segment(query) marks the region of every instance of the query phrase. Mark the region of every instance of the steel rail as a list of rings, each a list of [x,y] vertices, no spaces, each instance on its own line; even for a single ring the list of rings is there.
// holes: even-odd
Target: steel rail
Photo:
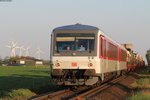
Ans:
[[[76,97],[69,99],[72,100],[83,100],[87,99],[96,94],[112,86],[112,84],[114,84],[126,78],[126,76],[122,76],[118,78],[111,81],[100,86],[90,90],[81,94]],[[111,84],[110,85],[110,83],[111,83]]]
[[[67,90],[63,90],[51,93],[43,94],[36,97],[34,97],[28,100],[43,100],[48,98],[52,98],[62,94],[66,93],[70,91],[68,88]]]
[[[73,91],[69,89],[65,90],[57,91],[52,93],[48,93],[37,96],[30,99],[28,100],[61,100],[62,98],[66,100],[71,99],[69,98],[75,97],[75,96],[80,94],[84,92],[90,90],[88,89],[92,89],[90,87],[84,86],[82,87],[77,88],[77,90]]]
[[[59,100],[57,99],[61,100],[61,98],[64,98],[66,100],[70,99],[71,100],[83,100],[89,98],[98,93],[110,87],[116,83],[126,78],[127,76],[124,75],[120,77],[109,82],[103,84],[97,87],[92,89],[91,88],[81,87],[77,89],[79,90],[75,91],[72,91],[68,89],[66,89],[58,91],[52,93],[48,93],[37,96],[30,99],[28,100]],[[67,94],[67,96],[64,95]]]

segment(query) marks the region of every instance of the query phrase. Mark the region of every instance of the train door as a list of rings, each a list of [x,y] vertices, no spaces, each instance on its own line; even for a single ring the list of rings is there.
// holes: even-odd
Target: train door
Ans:
[[[104,49],[104,53],[105,65],[105,72],[109,72],[110,70],[109,66],[108,62],[109,64],[108,57],[108,41],[106,37],[104,40],[104,46],[105,44]]]
[[[117,52],[117,56],[118,54],[117,59],[118,59],[117,64],[117,73],[119,76],[120,72],[120,48],[118,46]]]
[[[101,68],[101,73],[105,73],[107,69],[107,63],[108,63],[106,55],[106,41],[105,37],[101,35],[100,38],[101,36],[100,40],[101,38],[101,44],[100,49],[101,53],[100,51],[101,56],[100,54],[101,60],[101,66],[100,64]]]

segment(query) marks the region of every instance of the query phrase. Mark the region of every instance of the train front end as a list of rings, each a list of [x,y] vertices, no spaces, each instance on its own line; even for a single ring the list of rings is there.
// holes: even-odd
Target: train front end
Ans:
[[[53,32],[51,36],[51,65],[52,69],[51,74],[52,78],[56,84],[65,85],[92,85],[96,83],[98,78],[94,79],[96,75],[96,66],[100,65],[99,64],[99,60],[95,58],[97,58],[97,45],[98,37],[97,39],[98,33],[98,28],[96,27],[85,25],[75,24],[77,25],[71,25],[59,27],[54,29]]]

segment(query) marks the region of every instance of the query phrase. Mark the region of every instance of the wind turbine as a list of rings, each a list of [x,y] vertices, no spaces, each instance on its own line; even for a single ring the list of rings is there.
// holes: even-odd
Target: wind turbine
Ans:
[[[37,54],[38,59],[41,59],[41,54],[45,53],[39,48],[41,47],[38,47],[37,50],[36,54]]]
[[[13,40],[10,45],[6,45],[6,47],[11,49],[11,57],[15,57],[16,55],[16,49],[20,47],[17,46],[17,42],[14,43]]]
[[[24,46],[20,46],[19,49],[19,54],[20,58],[22,55],[22,51],[25,50]]]
[[[26,48],[25,49],[26,53],[25,51],[25,56],[29,56],[29,52],[30,46],[29,46]]]

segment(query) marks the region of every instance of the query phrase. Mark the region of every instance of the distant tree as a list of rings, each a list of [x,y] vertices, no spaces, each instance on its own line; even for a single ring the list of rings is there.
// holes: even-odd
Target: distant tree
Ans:
[[[150,50],[147,50],[146,58],[149,66],[150,66]]]
[[[12,57],[7,57],[9,56],[5,57],[3,62],[6,63],[11,64],[15,63],[16,59],[20,58],[18,57],[20,56]]]
[[[48,60],[44,60],[44,65],[50,65],[50,61]]]
[[[0,66],[2,63],[2,59],[0,55]]]
[[[11,57],[6,56],[3,61],[4,63],[8,63],[9,62],[9,58]]]
[[[15,62],[19,57],[20,56],[16,56],[14,57],[10,57],[9,60],[9,64],[11,64],[15,63]]]

